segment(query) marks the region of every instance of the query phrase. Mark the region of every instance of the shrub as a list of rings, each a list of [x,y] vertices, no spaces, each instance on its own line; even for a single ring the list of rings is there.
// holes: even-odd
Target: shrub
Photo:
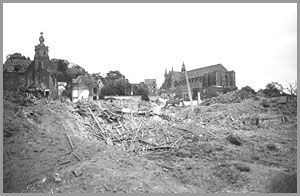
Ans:
[[[255,90],[253,89],[249,86],[244,86],[246,87],[241,88],[241,91],[245,91],[252,94],[256,94]]]

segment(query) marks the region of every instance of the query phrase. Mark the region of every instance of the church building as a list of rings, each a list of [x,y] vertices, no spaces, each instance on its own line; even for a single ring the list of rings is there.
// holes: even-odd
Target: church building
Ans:
[[[201,98],[205,98],[209,96],[218,92],[223,92],[225,88],[232,89],[236,88],[235,79],[235,71],[229,71],[221,64],[213,65],[187,71],[188,80],[191,88],[193,100],[197,97],[199,91],[201,95]],[[167,92],[173,92],[176,97],[181,98],[188,100],[188,90],[186,82],[185,72],[186,70],[184,62],[181,69],[181,72],[172,70],[168,72],[166,70],[164,75],[165,79],[162,85],[161,90],[162,93]]]
[[[6,89],[15,90],[23,87],[28,88],[33,88],[41,91],[45,93],[45,95],[49,96],[53,98],[57,96],[58,88],[56,76],[57,70],[57,65],[52,62],[49,58],[49,52],[48,48],[44,43],[45,40],[41,31],[39,39],[39,44],[35,46],[35,53],[33,62],[28,59],[24,60],[20,59],[22,57],[13,58],[9,57],[4,64],[3,77],[4,84],[3,86],[6,91]],[[16,69],[16,67],[21,67],[21,69]]]

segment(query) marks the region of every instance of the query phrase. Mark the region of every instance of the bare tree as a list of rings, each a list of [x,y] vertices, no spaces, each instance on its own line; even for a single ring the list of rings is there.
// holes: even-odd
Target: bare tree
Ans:
[[[293,81],[295,82],[288,81],[286,84],[286,87],[284,89],[291,95],[297,95],[297,80]]]

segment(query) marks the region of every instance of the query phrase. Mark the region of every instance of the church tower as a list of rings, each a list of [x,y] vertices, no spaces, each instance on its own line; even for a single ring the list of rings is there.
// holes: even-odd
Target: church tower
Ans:
[[[184,62],[183,61],[181,72],[185,72],[186,70]]]
[[[39,39],[40,43],[41,44],[36,45],[35,48],[35,53],[34,60],[49,60],[48,52],[48,48],[49,47],[45,46],[44,41],[45,41],[43,35],[43,31],[42,33],[41,31]]]

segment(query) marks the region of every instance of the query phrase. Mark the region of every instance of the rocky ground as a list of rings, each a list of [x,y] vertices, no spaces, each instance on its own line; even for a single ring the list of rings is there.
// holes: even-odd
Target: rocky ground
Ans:
[[[136,103],[127,102],[122,104],[103,100],[74,104],[68,101],[64,102],[30,98],[21,93],[4,91],[3,99],[3,182],[4,192],[30,193],[101,192],[136,193],[142,192],[157,193],[210,193],[233,192],[239,193],[296,192],[297,188],[297,118],[296,103],[272,104],[266,104],[265,98],[251,96],[241,99],[234,98],[226,101],[211,100],[196,106],[193,113],[188,106],[169,107],[165,109],[157,110],[152,107],[160,108],[159,103],[140,105],[140,111],[136,111]]]

